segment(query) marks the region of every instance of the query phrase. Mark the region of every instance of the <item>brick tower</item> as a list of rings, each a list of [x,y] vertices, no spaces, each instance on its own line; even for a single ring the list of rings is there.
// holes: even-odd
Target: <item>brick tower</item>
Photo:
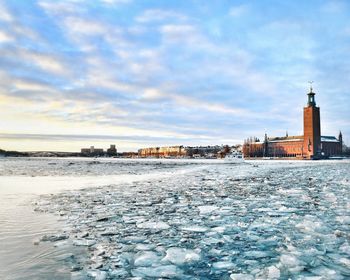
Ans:
[[[304,107],[304,133],[303,154],[305,157],[310,159],[319,157],[321,153],[321,142],[320,119],[320,108],[316,106],[315,98],[315,94],[312,90],[312,85],[308,94],[308,100],[307,107]]]

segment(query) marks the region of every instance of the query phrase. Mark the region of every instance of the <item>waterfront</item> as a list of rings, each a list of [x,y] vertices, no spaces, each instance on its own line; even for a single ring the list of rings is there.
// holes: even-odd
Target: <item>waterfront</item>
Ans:
[[[167,278],[180,279],[289,279],[307,279],[312,276],[321,279],[345,279],[350,277],[349,247],[350,201],[350,164],[349,160],[337,161],[256,161],[243,164],[224,164],[220,161],[162,160],[146,160],[32,159],[1,159],[1,198],[2,202],[0,236],[4,245],[0,252],[1,262],[0,270],[6,279],[24,279],[27,268],[32,278],[49,279],[47,271],[61,279],[112,278],[126,279],[136,277],[143,279]],[[64,236],[64,240],[33,245],[33,241],[40,239],[44,234],[49,238]],[[36,250],[50,251],[39,258],[34,258]],[[12,211],[16,205],[23,205],[23,211]],[[24,230],[30,234],[11,235]],[[19,259],[31,261],[19,263]]]

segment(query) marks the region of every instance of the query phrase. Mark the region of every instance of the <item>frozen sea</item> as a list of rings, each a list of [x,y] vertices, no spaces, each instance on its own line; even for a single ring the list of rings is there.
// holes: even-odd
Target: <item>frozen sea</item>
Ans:
[[[350,161],[249,161],[239,164],[227,164],[219,160],[143,160],[52,158],[0,158],[0,279],[219,279],[350,279]]]

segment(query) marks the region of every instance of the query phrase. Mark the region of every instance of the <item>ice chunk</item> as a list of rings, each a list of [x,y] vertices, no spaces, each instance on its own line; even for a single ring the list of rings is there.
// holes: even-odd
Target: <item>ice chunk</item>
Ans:
[[[225,226],[217,226],[219,227],[215,227],[211,229],[212,231],[220,233],[224,233],[226,229]]]
[[[75,239],[77,240],[73,240],[73,245],[78,246],[85,246],[89,247],[96,244],[96,241],[95,240],[87,239]]]
[[[95,280],[105,280],[107,277],[107,272],[103,271],[95,270],[89,270],[88,272],[87,270],[87,275],[91,277]]]
[[[280,261],[282,265],[286,267],[289,271],[293,273],[297,273],[303,270],[304,268],[304,266],[303,266],[305,263],[297,259],[294,255],[288,254],[284,254],[280,257]]]
[[[154,249],[155,247],[155,245],[151,244],[137,244],[135,248],[136,251],[149,251]]]
[[[136,255],[134,262],[134,265],[137,266],[141,266],[145,267],[154,265],[159,262],[159,260],[162,258],[155,253],[156,252],[148,251],[144,251],[146,252],[142,252]]]
[[[280,257],[280,261],[284,266],[289,267],[294,267],[299,265],[299,261],[298,260],[295,256],[291,255],[284,254]]]
[[[311,270],[314,274],[324,277],[326,279],[332,279],[336,280],[345,279],[340,275],[339,275],[337,271],[330,269],[324,266],[320,266],[322,267],[318,267]]]
[[[192,263],[196,262],[200,260],[200,255],[193,250],[181,248],[170,248],[166,251],[166,255],[163,259],[163,261],[167,261],[173,264],[180,265],[182,265],[186,263]]]
[[[337,201],[337,198],[335,194],[333,193],[327,193],[324,197],[325,200],[329,202],[333,203]]]
[[[228,261],[221,261],[213,263],[212,267],[215,269],[220,270],[227,270],[235,268],[235,266],[232,262]]]
[[[218,209],[218,208],[219,207],[210,205],[207,205],[203,206],[198,206],[198,208],[200,212],[201,215],[209,214]]]
[[[266,252],[262,251],[249,251],[244,254],[246,257],[255,259],[264,258],[270,255]]]
[[[348,242],[346,242],[340,246],[339,249],[340,251],[349,255],[350,255],[350,246]]]
[[[248,274],[238,273],[237,274],[235,273],[233,274],[231,274],[230,277],[232,280],[254,280],[254,277]]]
[[[268,279],[279,279],[280,277],[280,270],[275,266],[271,266],[267,268],[267,275]]]
[[[340,222],[341,224],[345,224],[349,225],[350,223],[350,216],[338,216],[336,219],[336,221]]]
[[[151,267],[139,267],[131,271],[132,275],[136,277],[147,277],[162,278],[160,277],[169,278],[176,278],[174,277],[181,279],[181,275],[183,274],[182,270],[177,267],[174,265],[163,265],[165,266]]]
[[[152,229],[165,230],[170,228],[170,227],[167,223],[160,221],[158,222],[146,222],[138,223],[137,226],[138,228],[145,229]]]
[[[69,245],[68,241],[66,240],[62,240],[64,241],[59,241],[54,244],[54,247],[61,247]]]
[[[54,235],[45,235],[41,237],[41,241],[49,241],[54,242],[64,240],[69,238],[69,235],[65,234],[58,234]]]
[[[202,233],[207,231],[210,230],[206,227],[194,225],[195,226],[182,227],[181,230],[186,231],[195,232]]]
[[[124,279],[128,276],[128,272],[126,270],[122,269],[114,269],[109,272],[109,276],[113,278],[111,279]]]
[[[340,258],[339,261],[340,263],[348,267],[349,269],[350,267],[350,259],[344,258]]]
[[[302,222],[297,224],[296,226],[299,230],[303,232],[310,233],[317,231],[319,231],[322,229],[323,225],[321,221],[317,220],[313,217],[309,216],[306,216],[306,217]]]

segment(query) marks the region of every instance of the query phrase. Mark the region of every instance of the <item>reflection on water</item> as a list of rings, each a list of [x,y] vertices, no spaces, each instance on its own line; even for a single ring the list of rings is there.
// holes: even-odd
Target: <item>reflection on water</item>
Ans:
[[[43,235],[57,230],[61,225],[57,222],[57,218],[48,214],[38,214],[33,212],[30,201],[33,197],[31,195],[5,194],[0,194],[0,245],[0,271],[1,279],[41,279],[45,278],[49,279],[66,279],[70,277],[70,268],[72,261],[67,254],[67,251],[75,252],[77,248],[57,248],[52,246],[52,244],[41,243],[37,246],[33,245],[34,240],[38,239]]]

